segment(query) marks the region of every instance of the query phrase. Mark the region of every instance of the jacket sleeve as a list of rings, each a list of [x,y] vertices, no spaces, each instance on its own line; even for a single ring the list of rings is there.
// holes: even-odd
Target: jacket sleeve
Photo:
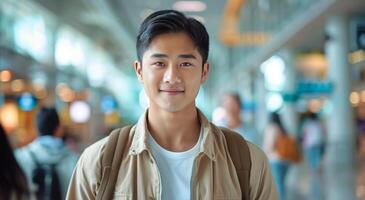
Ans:
[[[266,199],[275,200],[279,200],[278,193],[274,181],[268,160],[264,152],[260,149],[254,145],[248,142],[249,148],[251,155],[251,162],[252,162],[250,178],[250,199],[255,200],[268,200]]]
[[[102,150],[106,140],[104,139],[87,148],[83,153],[80,158],[73,172],[68,189],[66,200],[94,200],[96,197],[96,192],[98,188],[101,177],[101,160]]]

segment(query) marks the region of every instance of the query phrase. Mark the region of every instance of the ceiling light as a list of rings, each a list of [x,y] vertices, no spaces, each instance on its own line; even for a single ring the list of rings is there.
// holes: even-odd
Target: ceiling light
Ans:
[[[356,92],[352,92],[349,98],[351,103],[354,105],[358,104],[360,101],[360,97],[358,93]]]
[[[17,127],[18,127],[19,120],[18,111],[16,104],[12,103],[7,103],[1,107],[0,108],[0,121],[4,127],[4,128],[8,133],[15,129]]]
[[[11,83],[11,88],[14,92],[18,92],[22,91],[25,87],[25,83],[24,80],[20,79],[15,79],[17,80],[13,80]]]
[[[12,76],[12,74],[10,70],[4,70],[0,72],[0,81],[3,82],[7,82],[11,80]]]
[[[207,6],[206,5],[206,4],[200,1],[177,1],[179,2],[175,2],[173,6],[173,9],[183,12],[200,12],[205,10]]]
[[[74,101],[70,106],[70,117],[73,122],[78,123],[85,123],[89,121],[91,114],[91,109],[88,103],[84,101]]]
[[[360,49],[361,50],[358,50],[349,54],[348,57],[349,60],[351,64],[355,64],[361,62],[365,60],[365,51]]]

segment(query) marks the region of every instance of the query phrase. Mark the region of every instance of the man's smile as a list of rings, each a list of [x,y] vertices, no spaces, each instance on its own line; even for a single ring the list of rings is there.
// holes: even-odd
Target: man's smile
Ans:
[[[172,95],[176,95],[184,93],[184,90],[180,89],[160,89],[160,92],[167,93],[165,94]]]

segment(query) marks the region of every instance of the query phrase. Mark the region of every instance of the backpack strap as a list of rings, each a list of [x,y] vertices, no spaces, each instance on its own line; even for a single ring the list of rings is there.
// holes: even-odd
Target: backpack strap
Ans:
[[[132,126],[127,126],[120,129],[113,130],[109,136],[108,140],[106,144],[106,148],[103,154],[101,166],[102,166],[102,173],[100,186],[97,192],[96,200],[112,199],[114,193],[116,181],[118,176],[119,169],[121,164],[125,147],[127,143],[129,134]]]
[[[28,147],[29,154],[36,167],[40,167],[41,165],[37,158],[36,157],[34,152],[29,148]]]
[[[220,127],[221,131],[224,133],[226,140],[229,153],[236,169],[237,176],[238,176],[243,200],[249,200],[250,182],[250,172],[252,163],[251,162],[251,157],[248,145],[246,141],[238,134],[235,132],[231,130],[226,128]]]

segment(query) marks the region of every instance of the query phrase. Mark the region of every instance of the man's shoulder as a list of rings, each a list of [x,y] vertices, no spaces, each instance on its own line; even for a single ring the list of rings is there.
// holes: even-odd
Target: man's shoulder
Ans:
[[[80,159],[85,161],[89,161],[91,162],[96,160],[100,161],[102,158],[104,154],[104,152],[108,149],[105,147],[107,147],[111,138],[111,136],[113,133],[118,132],[119,135],[123,133],[123,128],[119,128],[112,131],[109,136],[107,136],[97,141],[86,148],[85,149],[81,155]],[[130,136],[132,135],[126,134],[127,138],[124,137],[123,139],[127,139],[129,141],[131,137]],[[114,137],[113,139],[118,139],[118,137],[116,138]],[[111,142],[110,145],[112,145]]]
[[[101,139],[90,145],[87,148],[86,147],[81,155],[81,157],[84,159],[94,159],[101,156],[107,144],[109,137],[110,136],[108,136]]]
[[[256,145],[246,140],[247,145],[248,145],[251,157],[251,160],[253,164],[256,163],[262,163],[266,162],[267,158],[266,155],[262,149]]]
[[[240,146],[242,145],[246,145],[247,141],[248,142],[241,134],[236,131],[226,127],[216,127],[221,131],[215,131],[218,132],[222,132],[226,139],[227,143],[231,141],[232,142],[239,144]],[[233,138],[231,140],[227,140],[227,137]],[[229,143],[228,145],[230,145]]]
[[[101,158],[103,154],[106,145],[108,141],[109,136],[107,136],[97,141],[86,148],[84,150],[78,160],[77,163],[78,168],[83,171],[86,170],[98,171],[100,169],[101,165]]]
[[[252,166],[258,166],[262,164],[267,162],[267,158],[266,155],[262,149],[255,144],[245,139],[242,135],[235,131],[227,128],[224,128],[220,127],[221,130],[227,134],[227,133],[234,137],[235,144],[240,146],[239,148],[243,145],[247,145],[250,155]],[[229,145],[233,145],[231,144],[226,144]]]

